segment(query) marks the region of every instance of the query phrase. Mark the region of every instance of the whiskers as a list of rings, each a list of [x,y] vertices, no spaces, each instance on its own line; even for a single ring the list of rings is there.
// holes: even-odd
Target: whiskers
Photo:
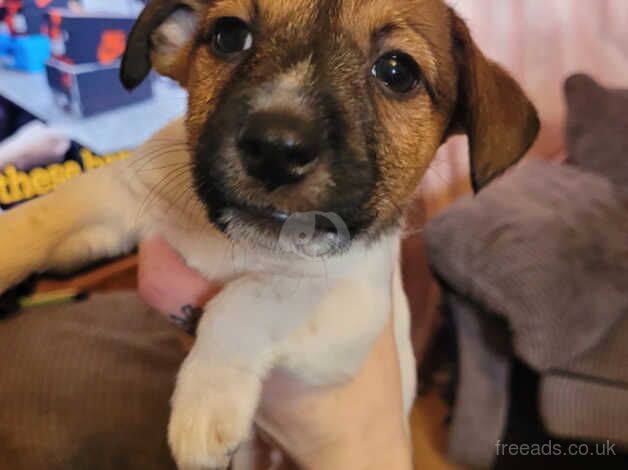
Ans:
[[[137,172],[148,171],[154,171],[160,169],[159,163],[165,159],[171,159],[174,157],[179,157],[177,163],[182,163],[184,162],[191,163],[191,146],[186,142],[179,139],[151,138],[151,144],[156,143],[155,149],[147,149],[140,155],[136,155],[132,160],[129,166]],[[158,166],[148,166],[156,163]]]
[[[140,155],[136,155],[130,163],[130,167],[146,185],[148,192],[140,206],[136,217],[139,221],[146,213],[158,211],[159,216],[171,218],[171,225],[181,224],[181,228],[187,230],[202,229],[209,224],[204,214],[204,208],[196,193],[193,175],[192,149],[188,143],[179,139],[153,138],[150,143],[156,145],[144,149]],[[204,215],[199,218],[199,213]]]

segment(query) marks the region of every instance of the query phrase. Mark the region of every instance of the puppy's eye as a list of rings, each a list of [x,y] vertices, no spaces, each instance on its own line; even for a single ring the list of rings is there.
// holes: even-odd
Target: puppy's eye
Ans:
[[[403,94],[408,93],[414,89],[421,83],[422,75],[420,68],[416,62],[409,55],[402,52],[391,52],[384,55],[377,60],[373,66],[371,72],[373,76],[385,84],[388,88],[397,93]]]
[[[252,48],[253,44],[253,36],[247,24],[239,18],[231,17],[225,17],[217,20],[213,28],[212,41],[212,47],[215,52],[221,55],[231,55],[243,52]]]

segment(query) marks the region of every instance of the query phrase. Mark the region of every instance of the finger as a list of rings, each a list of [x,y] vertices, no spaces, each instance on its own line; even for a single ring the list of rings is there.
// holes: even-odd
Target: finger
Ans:
[[[141,296],[147,303],[172,320],[185,320],[200,314],[199,309],[205,305],[207,301],[217,294],[221,288],[218,284],[210,282],[197,272],[186,266],[181,257],[161,238],[154,238],[143,241],[140,245],[139,256],[138,290]]]

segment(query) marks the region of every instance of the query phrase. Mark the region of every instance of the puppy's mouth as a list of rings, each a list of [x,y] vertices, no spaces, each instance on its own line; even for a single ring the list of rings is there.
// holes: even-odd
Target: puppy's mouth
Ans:
[[[352,238],[350,229],[339,215],[320,211],[300,212],[285,212],[272,207],[263,207],[237,202],[228,202],[220,210],[216,222],[218,226],[226,235],[235,240],[249,240],[273,250],[295,254],[307,258],[316,258],[337,254],[349,248]]]
[[[231,212],[231,216],[237,216],[253,223],[257,225],[262,224],[280,228],[291,221],[297,221],[299,218],[304,224],[308,214],[313,214],[316,220],[311,220],[316,223],[314,228],[317,232],[333,234],[337,232],[337,226],[331,220],[321,215],[324,213],[318,213],[288,212],[282,211],[269,207],[260,207],[238,203],[230,203],[223,210],[224,214]]]
[[[261,221],[265,221],[269,223],[282,224],[286,222],[290,216],[290,213],[277,210],[270,207],[260,207],[239,203],[232,202],[227,204],[223,211],[231,211],[245,217],[255,219]]]

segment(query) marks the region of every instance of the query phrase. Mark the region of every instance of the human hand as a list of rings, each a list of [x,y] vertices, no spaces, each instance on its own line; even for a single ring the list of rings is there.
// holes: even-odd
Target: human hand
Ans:
[[[322,387],[309,386],[282,372],[275,370],[265,382],[256,421],[260,432],[300,468],[332,470],[337,469],[378,469],[405,470],[411,468],[411,452],[403,412],[399,365],[391,321],[375,344],[367,361],[357,376],[348,383]],[[209,282],[200,275],[186,267],[178,255],[162,240],[154,239],[143,243],[140,249],[139,291],[142,297],[175,324],[190,332],[201,311],[200,307],[220,291],[220,286]],[[256,440],[246,451],[237,454],[237,468],[256,469],[269,468],[269,447]],[[193,341],[188,336],[188,346]]]
[[[36,166],[50,164],[62,161],[71,144],[69,139],[62,130],[50,127],[39,121],[32,121],[19,129],[15,134],[4,141],[0,147],[0,166],[11,164],[15,165],[18,170],[27,170]]]

